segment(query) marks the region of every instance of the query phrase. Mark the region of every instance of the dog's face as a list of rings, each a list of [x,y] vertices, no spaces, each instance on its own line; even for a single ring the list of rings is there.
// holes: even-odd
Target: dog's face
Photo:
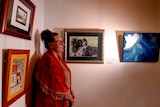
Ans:
[[[84,39],[78,39],[74,38],[73,40],[72,38],[72,47],[73,45],[72,51],[76,53],[76,52],[84,46],[87,46],[87,41],[84,37]]]

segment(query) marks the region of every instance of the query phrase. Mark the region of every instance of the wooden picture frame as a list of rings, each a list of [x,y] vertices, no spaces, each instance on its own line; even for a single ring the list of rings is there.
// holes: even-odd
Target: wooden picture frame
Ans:
[[[4,59],[6,62],[4,69],[3,76],[3,107],[8,107],[10,105],[23,95],[25,94],[26,90],[26,81],[27,77],[28,67],[29,60],[30,50],[22,50],[12,49],[8,49],[6,52],[6,58]]]
[[[64,54],[64,58],[67,63],[91,63],[102,64],[104,63],[103,52],[103,40],[104,30],[102,29],[64,29],[64,35],[65,45]],[[80,43],[78,47],[78,42]]]
[[[21,38],[31,40],[32,31],[33,27],[34,16],[35,12],[35,5],[29,0],[6,0],[1,2],[2,7],[1,8],[2,12],[1,15],[0,28],[0,32],[4,34]]]

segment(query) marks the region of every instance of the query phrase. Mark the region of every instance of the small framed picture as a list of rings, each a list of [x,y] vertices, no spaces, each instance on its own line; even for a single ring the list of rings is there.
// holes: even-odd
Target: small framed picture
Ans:
[[[20,97],[25,94],[26,88],[26,81],[28,68],[29,58],[30,50],[20,50],[8,49],[6,53],[6,61],[5,70],[3,74],[3,103],[3,107],[7,107],[15,101]]]
[[[22,38],[30,40],[31,38],[33,26],[34,17],[35,9],[35,5],[29,0],[5,0],[5,2],[0,2],[0,5],[3,5],[0,8],[0,14],[2,15],[1,19],[0,28],[0,32],[4,34],[8,34],[8,35]]]
[[[65,41],[65,48],[64,57],[66,62],[71,63],[97,63],[101,64],[104,63],[103,56],[103,38],[104,30],[102,29],[64,29]]]

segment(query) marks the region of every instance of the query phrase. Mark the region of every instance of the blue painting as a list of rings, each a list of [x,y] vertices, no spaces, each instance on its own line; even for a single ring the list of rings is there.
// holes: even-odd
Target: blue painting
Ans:
[[[124,36],[122,50],[122,62],[157,62],[159,57],[159,43],[160,43],[159,41],[160,33],[144,33],[128,32],[124,32]]]

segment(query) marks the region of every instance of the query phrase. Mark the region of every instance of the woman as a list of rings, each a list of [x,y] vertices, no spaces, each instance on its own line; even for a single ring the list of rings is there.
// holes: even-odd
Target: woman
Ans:
[[[74,96],[73,92],[71,88],[71,74],[70,70],[63,60],[61,58],[59,55],[59,53],[63,52],[64,42],[63,44],[62,38],[58,33],[52,32],[48,30],[44,30],[41,34],[41,38],[47,50],[43,55],[40,60],[36,72],[36,80],[38,81],[37,88],[36,99],[35,104],[36,102],[35,107],[67,107],[71,106],[74,102]]]

